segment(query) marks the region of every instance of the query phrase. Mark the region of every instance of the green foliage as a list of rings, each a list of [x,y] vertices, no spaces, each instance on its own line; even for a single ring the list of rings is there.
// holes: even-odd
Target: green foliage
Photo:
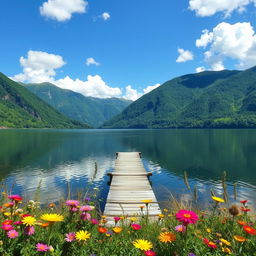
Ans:
[[[1,73],[0,74],[0,126],[15,128],[88,128],[89,126],[81,123],[77,121],[72,120],[66,117],[55,110],[36,96],[19,84],[11,80]]]
[[[95,127],[97,127],[114,116],[118,114],[126,107],[131,103],[131,101],[115,98],[103,99],[91,97],[86,97],[79,93],[74,92],[70,90],[65,90],[58,87],[52,84],[48,83],[44,83],[40,84],[28,84],[23,86],[46,102],[53,107],[65,115],[73,119],[83,123],[87,123]]]
[[[149,93],[145,95],[129,106],[120,114],[104,124],[102,128],[256,128],[256,67],[243,71],[234,71],[204,72],[196,74],[192,74],[179,77],[165,83],[161,86]]]

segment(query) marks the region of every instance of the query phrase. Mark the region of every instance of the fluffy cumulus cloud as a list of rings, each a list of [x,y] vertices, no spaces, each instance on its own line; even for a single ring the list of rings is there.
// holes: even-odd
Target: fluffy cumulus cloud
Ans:
[[[58,20],[56,21],[62,22],[71,19],[72,15],[75,13],[84,13],[86,12],[86,8],[88,4],[87,1],[83,0],[49,0],[46,2],[44,2],[40,8],[40,14],[48,18]]]
[[[223,12],[227,18],[233,11],[243,12],[248,4],[252,3],[256,4],[256,0],[190,0],[189,3],[189,9],[196,12],[197,15],[202,17],[209,16],[213,15],[218,12]]]
[[[103,14],[102,12],[101,18],[106,21],[106,20],[110,19],[111,16],[110,15],[108,12],[104,12]]]
[[[204,66],[199,66],[201,67],[197,67],[195,71],[198,73],[202,72],[206,70]]]
[[[30,82],[35,83],[48,82],[52,82],[54,81],[54,77],[56,74],[55,70],[62,67],[65,63],[62,57],[61,56],[40,51],[34,51],[30,50],[29,52],[28,50],[27,58],[26,58],[22,56],[20,59],[20,63],[23,69],[23,73],[18,74],[14,76],[14,80],[16,80],[22,82]]]
[[[71,90],[82,94],[85,96],[89,96],[101,98],[118,97],[122,97],[131,100],[136,100],[143,95],[147,93],[161,85],[157,84],[144,88],[142,92],[139,92],[130,85],[126,86],[124,93],[120,87],[111,87],[103,80],[101,76],[97,75],[93,76],[92,75],[88,75],[86,80],[77,79],[73,79],[68,76],[60,79],[55,78],[56,74],[56,70],[60,68],[66,64],[61,56],[40,51],[31,51],[33,50],[27,52],[27,57],[20,57],[20,63],[23,69],[23,72],[14,76],[12,79],[19,82],[34,83],[50,82],[61,88]],[[90,65],[96,63],[92,63],[89,59]]]
[[[210,65],[212,70],[220,70],[224,69],[224,64],[225,59],[229,58],[237,61],[237,68],[242,68],[242,69],[250,67],[256,64],[256,37],[255,32],[251,24],[247,22],[231,24],[224,22],[222,22],[215,27],[212,31],[204,30],[201,35],[200,39],[196,40],[196,46],[198,47],[207,48],[204,54],[206,63]]]
[[[186,62],[188,61],[193,60],[194,57],[192,52],[190,52],[190,51],[179,48],[178,47],[178,51],[179,55],[177,59],[176,60],[177,63]]]
[[[91,58],[87,58],[86,63],[87,66],[93,65],[98,66],[100,65],[100,63],[96,61],[95,60],[94,58],[90,57]]]

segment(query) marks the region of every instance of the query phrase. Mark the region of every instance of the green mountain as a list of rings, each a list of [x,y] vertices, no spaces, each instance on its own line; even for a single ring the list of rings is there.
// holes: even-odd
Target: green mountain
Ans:
[[[156,89],[140,98],[129,106],[121,113],[103,125],[102,128],[200,128],[249,127],[247,128],[256,127],[256,67],[243,71],[230,71],[226,70],[216,72],[210,71],[187,75],[176,78],[165,83]]]
[[[118,114],[129,105],[132,101],[117,98],[99,99],[101,98],[86,97],[79,93],[74,92],[69,90],[62,89],[50,83],[43,83],[41,84],[31,84],[23,85],[30,91],[35,94],[50,105],[62,113],[71,118],[79,121],[83,123],[88,123],[95,127],[97,127],[104,123],[105,121],[109,120],[114,116]]]
[[[0,73],[0,126],[18,128],[87,128],[90,126],[79,123],[81,122],[72,120],[66,117],[54,109],[32,93],[18,83],[13,81],[4,75],[5,74]]]

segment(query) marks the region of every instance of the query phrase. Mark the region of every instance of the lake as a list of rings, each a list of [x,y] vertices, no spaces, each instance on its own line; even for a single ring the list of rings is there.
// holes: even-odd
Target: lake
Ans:
[[[39,184],[41,191],[40,198],[41,202],[53,202],[62,197],[67,197],[67,189],[69,185],[73,198],[78,191],[98,188],[102,199],[106,199],[109,188],[107,184],[108,178],[105,173],[113,170],[115,159],[115,153],[121,151],[137,151],[142,152],[143,162],[147,171],[153,172],[152,182],[154,191],[158,199],[162,204],[173,195],[184,201],[188,201],[193,197],[193,193],[188,191],[183,180],[184,170],[188,173],[189,183],[192,189],[196,185],[198,192],[198,199],[201,204],[209,202],[211,196],[210,189],[217,195],[222,197],[221,177],[224,169],[227,173],[227,181],[230,200],[234,201],[233,186],[237,182],[237,200],[249,199],[252,204],[256,205],[256,130],[214,130],[202,129],[188,130],[184,129],[162,130],[71,130],[37,129],[11,129],[9,130],[0,130],[0,177],[5,183],[10,192],[22,194],[29,199],[33,198]],[[95,173],[95,165],[97,165],[97,173]]]

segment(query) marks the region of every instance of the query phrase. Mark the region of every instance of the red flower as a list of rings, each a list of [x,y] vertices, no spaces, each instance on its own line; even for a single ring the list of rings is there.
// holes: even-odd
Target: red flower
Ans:
[[[256,230],[253,228],[249,226],[245,225],[243,227],[244,231],[245,231],[249,234],[256,235]]]
[[[22,201],[22,197],[18,195],[11,195],[9,196],[8,197],[8,198],[14,201]]]
[[[140,230],[141,228],[142,227],[138,224],[134,224],[136,223],[132,224],[131,225],[132,229],[135,230]]]
[[[248,208],[241,207],[241,211],[246,212],[252,211]]]
[[[244,200],[240,201],[240,203],[245,204],[249,201],[247,200]]]
[[[98,231],[101,233],[106,233],[107,231],[107,229],[103,227],[98,227]]]
[[[11,225],[13,221],[11,220],[7,220],[3,221],[2,225],[7,224],[7,225]]]
[[[217,246],[214,242],[207,240],[209,239],[204,238],[203,241],[208,247],[215,249],[217,248]]]
[[[143,253],[147,256],[154,256],[157,254],[155,252],[148,250],[150,251],[146,251]]]

